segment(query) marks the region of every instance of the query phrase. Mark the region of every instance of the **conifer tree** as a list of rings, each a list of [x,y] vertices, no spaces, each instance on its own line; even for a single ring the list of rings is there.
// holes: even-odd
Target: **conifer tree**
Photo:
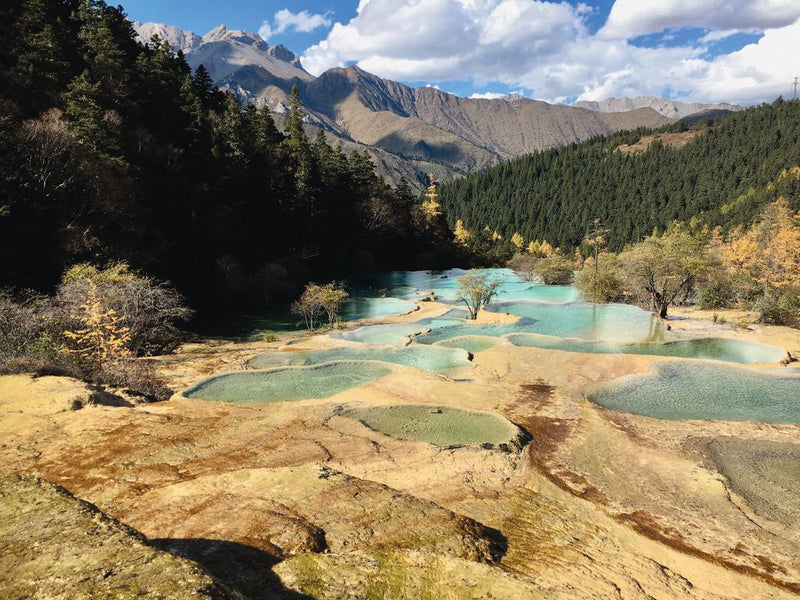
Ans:
[[[92,79],[88,70],[85,70],[70,83],[64,96],[66,103],[66,114],[79,143],[88,147],[90,151],[99,157],[107,161],[121,161],[121,150],[112,129],[114,122],[111,114],[106,112],[101,105],[99,99],[101,85]]]
[[[85,302],[78,306],[78,312],[74,316],[79,326],[74,330],[64,332],[65,337],[73,343],[72,351],[92,363],[101,364],[111,361],[126,358],[130,355],[127,345],[130,341],[129,329],[122,324],[122,318],[117,315],[115,310],[111,308],[105,309],[98,295],[96,283],[90,282]]]

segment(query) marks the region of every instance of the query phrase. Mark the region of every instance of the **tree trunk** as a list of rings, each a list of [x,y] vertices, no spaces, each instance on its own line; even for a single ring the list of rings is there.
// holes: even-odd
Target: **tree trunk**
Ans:
[[[655,292],[652,295],[652,312],[659,316],[661,319],[665,319],[667,316],[668,307],[670,303],[662,294]]]

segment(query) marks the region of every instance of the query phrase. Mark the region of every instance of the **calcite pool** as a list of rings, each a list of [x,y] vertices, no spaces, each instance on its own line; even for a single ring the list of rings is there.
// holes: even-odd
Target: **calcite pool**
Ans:
[[[311,399],[324,399],[346,390],[372,382],[390,373],[391,368],[381,363],[373,362],[335,362],[315,366],[283,367],[259,371],[248,371],[225,374],[205,379],[182,393],[185,397],[203,400],[237,403],[259,403],[288,402]]]
[[[514,425],[498,415],[462,410],[453,408],[424,405],[396,405],[359,408],[343,412],[342,416],[355,419],[371,429],[397,439],[421,441],[438,446],[452,446],[488,444],[492,445],[515,444],[520,440],[520,430]]]
[[[248,366],[255,371],[225,374],[202,381],[184,393],[186,397],[227,402],[276,402],[323,398],[372,382],[390,372],[393,364],[446,374],[454,369],[470,368],[470,353],[481,353],[499,344],[583,353],[651,355],[691,360],[655,364],[649,374],[620,379],[590,393],[589,399],[608,408],[669,419],[706,418],[798,422],[800,377],[772,375],[718,363],[752,364],[777,363],[786,354],[783,349],[765,344],[727,338],[678,335],[647,311],[625,304],[590,304],[578,301],[577,291],[570,286],[545,286],[523,280],[506,268],[485,271],[500,282],[499,294],[488,310],[513,315],[492,323],[468,323],[465,310],[457,305],[457,278],[466,272],[456,269],[442,272],[396,272],[368,275],[351,292],[354,299],[345,313],[352,317],[408,312],[415,307],[411,301],[431,292],[453,306],[435,318],[420,318],[413,322],[366,324],[351,330],[332,333],[327,337],[338,344],[334,347],[314,350],[270,352],[253,357]],[[462,423],[473,422],[477,417],[448,412],[447,420],[418,408],[398,407],[362,410],[357,417],[367,425],[390,435],[431,441],[423,435],[427,422],[450,423],[460,431]],[[453,444],[460,434],[452,431],[430,443]],[[477,420],[491,430],[497,424],[482,417]],[[415,423],[407,432],[402,422]],[[484,435],[478,443],[487,443]]]
[[[776,423],[800,423],[800,376],[793,374],[781,375],[719,364],[684,361],[667,361],[653,365],[649,372],[621,377],[590,392],[586,397],[593,402],[608,409],[667,420],[711,419],[733,421],[752,421]]]
[[[364,347],[344,346],[328,349],[266,353],[258,355],[247,364],[251,369],[263,369],[271,367],[311,365],[335,361],[378,361],[408,366],[428,371],[445,371],[470,365],[470,358],[467,352],[461,349],[432,346],[411,345],[407,347],[397,346],[374,346]]]

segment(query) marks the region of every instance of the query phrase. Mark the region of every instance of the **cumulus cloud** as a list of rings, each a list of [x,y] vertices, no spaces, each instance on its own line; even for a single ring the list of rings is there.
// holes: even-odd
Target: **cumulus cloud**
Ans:
[[[274,33],[279,34],[291,29],[304,33],[310,32],[320,27],[330,27],[331,21],[327,14],[312,14],[306,10],[296,13],[294,13],[288,9],[283,9],[276,12],[274,16],[275,26]]]
[[[626,39],[673,28],[688,27],[697,27],[720,31],[741,30],[761,30],[788,26],[800,18],[800,2],[792,0],[663,0],[644,2],[640,0],[616,0],[605,25],[597,35],[607,38]]]
[[[482,93],[474,93],[468,97],[474,99],[501,99],[506,97],[506,94],[491,92],[486,92]]]
[[[593,36],[585,23],[593,10],[588,6],[541,0],[360,0],[356,16],[346,24],[336,22],[326,38],[306,51],[301,61],[310,72],[318,74],[328,68],[353,64],[383,77],[397,80],[472,81],[478,86],[491,82],[533,91],[531,96],[557,103],[573,98],[597,101],[611,96],[666,95],[679,99],[703,101],[724,100],[745,103],[772,99],[788,88],[791,70],[800,70],[800,37],[800,3],[795,0],[660,0],[656,2],[617,0],[605,27]],[[705,41],[687,45],[651,48],[631,43],[630,39],[647,32],[680,27],[686,24],[711,30]],[[710,59],[705,44],[742,30],[764,32],[759,41],[731,54]],[[724,15],[706,16],[718,10]]]
[[[695,96],[703,99],[714,98],[732,98],[743,103],[751,103],[773,99],[779,95],[789,96],[793,79],[800,71],[800,19],[790,26],[767,30],[757,43],[747,45],[739,51],[718,57],[714,60],[704,64],[694,75],[692,81]]]
[[[268,21],[264,20],[258,30],[258,33],[261,38],[266,41],[272,36],[272,30],[270,25]]]

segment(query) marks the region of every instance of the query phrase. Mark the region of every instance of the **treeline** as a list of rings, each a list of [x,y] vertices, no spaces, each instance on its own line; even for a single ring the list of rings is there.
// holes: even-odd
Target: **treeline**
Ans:
[[[664,134],[699,131],[684,147],[674,147],[656,139],[642,152],[620,150],[621,146],[635,144],[654,131],[642,129],[593,138],[582,143],[538,152],[443,185],[439,197],[448,223],[455,228],[459,219],[465,244],[496,261],[508,256],[514,249],[510,243],[515,234],[527,245],[534,242],[570,250],[580,245],[596,218],[609,229],[608,242],[611,250],[621,250],[626,244],[640,240],[657,229],[663,231],[675,220],[701,219],[711,227],[720,226],[726,231],[751,224],[777,191],[795,210],[800,207],[800,183],[794,178],[776,179],[776,175],[789,166],[800,164],[800,101],[781,101],[703,121],[677,123],[654,133]],[[778,187],[767,194],[762,192],[769,183]]]
[[[393,190],[377,176],[367,154],[330,147],[322,134],[310,141],[304,129],[301,99],[294,93],[281,131],[266,108],[242,107],[233,96],[217,91],[202,65],[193,73],[181,54],[173,52],[166,40],[140,44],[123,11],[98,0],[6,0],[0,8],[0,164],[0,285],[52,292],[68,266],[82,261],[102,265],[124,260],[136,269],[173,282],[195,308],[261,306],[268,300],[289,303],[311,277],[324,278],[352,268],[434,267],[454,261],[445,223],[427,219],[409,185],[402,184]]]
[[[664,233],[654,234],[616,254],[606,250],[604,231],[587,240],[594,251],[584,262],[580,255],[572,268],[581,268],[574,283],[585,299],[595,302],[628,301],[637,303],[649,308],[662,317],[666,317],[669,306],[690,301],[705,309],[738,308],[756,312],[760,322],[800,327],[800,212],[791,209],[786,198],[780,196],[764,207],[753,224],[747,229],[737,227],[725,235],[720,227],[712,228],[697,222],[673,222]],[[800,179],[800,166],[782,173],[782,178]]]

